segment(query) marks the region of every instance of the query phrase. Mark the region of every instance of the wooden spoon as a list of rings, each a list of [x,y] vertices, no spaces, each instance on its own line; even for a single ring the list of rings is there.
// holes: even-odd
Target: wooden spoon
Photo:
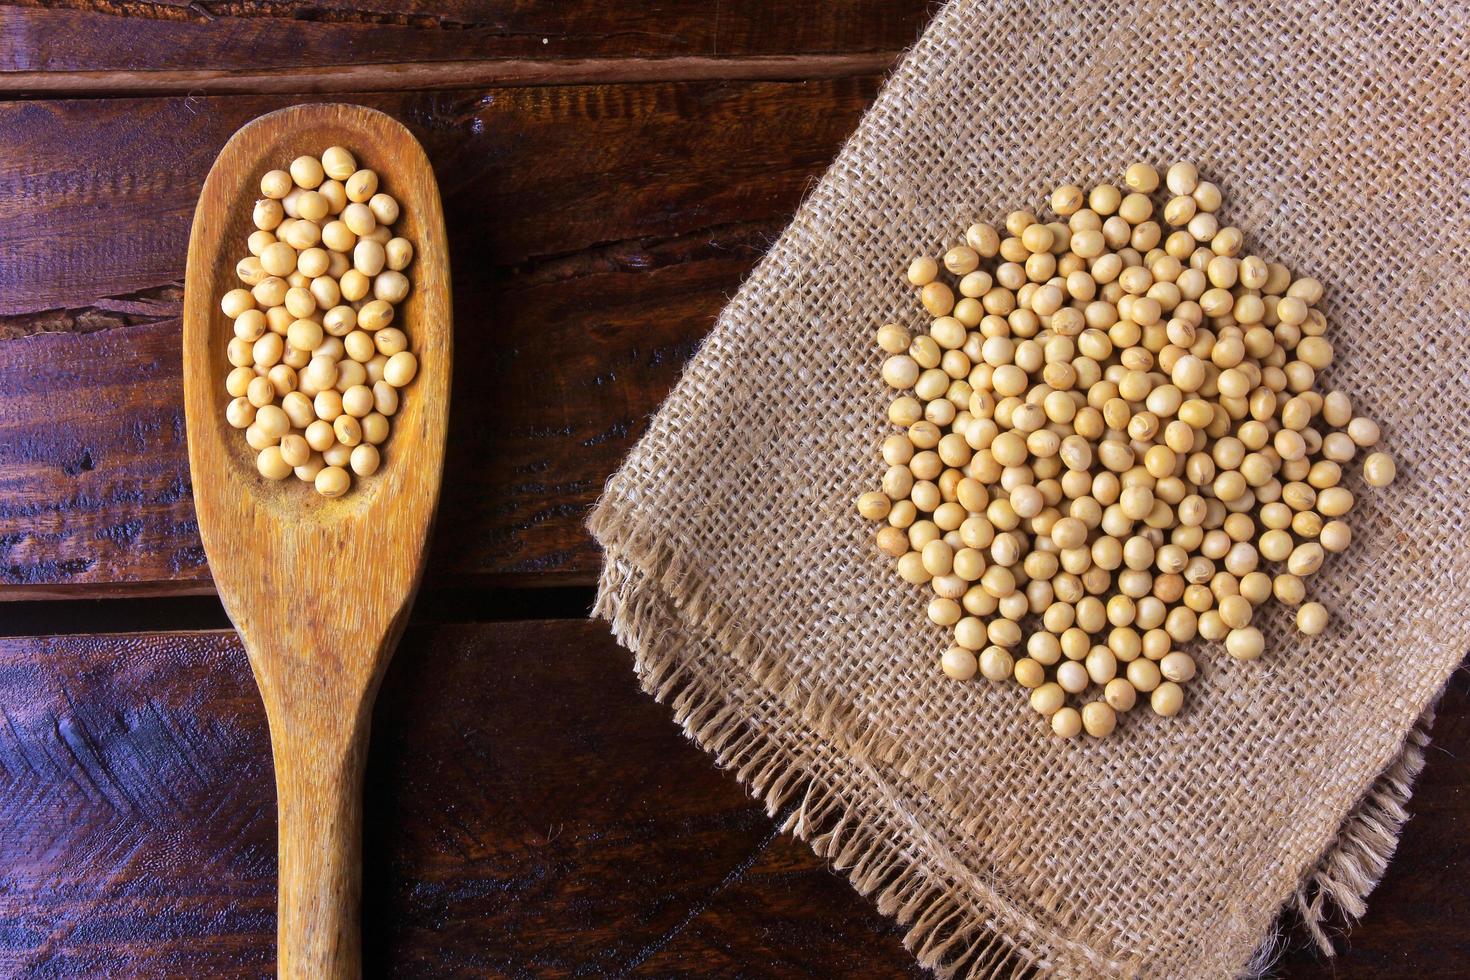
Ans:
[[[222,149],[204,184],[193,222],[186,272],[183,342],[185,405],[194,501],[210,569],[223,604],[244,643],[268,716],[276,774],[279,829],[278,974],[286,978],[347,978],[361,975],[359,920],[361,889],[361,789],[373,700],[420,581],[441,483],[452,353],[449,265],[439,190],[424,151],[407,129],[383,113],[350,104],[316,104],[291,107],[260,117],[239,130]],[[412,289],[394,318],[406,331],[421,368],[402,396],[377,474],[355,480],[347,495],[329,500],[293,476],[278,484],[260,477],[243,433],[226,423],[226,348],[233,326],[219,308],[222,295],[239,284],[233,269],[246,250],[261,176],[303,154],[318,155],[332,144],[347,147],[402,206],[395,232],[413,242]]]

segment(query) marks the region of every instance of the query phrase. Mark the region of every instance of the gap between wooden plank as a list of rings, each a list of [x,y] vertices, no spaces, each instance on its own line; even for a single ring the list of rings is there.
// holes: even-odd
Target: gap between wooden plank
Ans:
[[[218,598],[212,595],[155,597],[144,600],[116,598],[59,599],[10,603],[0,606],[0,637],[217,630],[231,630],[231,625]],[[413,625],[467,623],[486,623],[528,620],[581,620],[589,617],[596,590],[590,586],[482,589],[461,587],[441,588],[426,586],[416,599],[410,621]]]
[[[23,584],[0,584],[0,610],[11,604],[52,601],[173,599],[216,596],[216,590],[210,578],[168,580]],[[572,572],[438,573],[431,568],[423,585],[424,592],[553,591],[559,588],[594,588],[597,578],[596,570]],[[452,577],[453,584],[438,584]]]
[[[0,95],[13,98],[50,97],[97,98],[180,95],[261,94],[306,94],[460,88],[544,86],[718,80],[741,81],[794,81],[866,75],[886,72],[901,52],[889,51],[839,55],[783,55],[728,58],[695,56],[663,58],[523,59],[346,65],[297,70],[241,71],[181,69],[54,72],[46,71],[0,72]]]

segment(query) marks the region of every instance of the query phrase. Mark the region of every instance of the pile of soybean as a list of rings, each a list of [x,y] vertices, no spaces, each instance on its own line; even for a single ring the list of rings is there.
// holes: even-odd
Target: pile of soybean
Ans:
[[[262,176],[245,257],[235,267],[242,286],[222,296],[221,309],[234,323],[226,354],[233,369],[226,379],[228,424],[243,430],[262,477],[282,481],[293,474],[329,498],[349,491],[353,476],[366,478],[378,470],[391,419],[399,408],[400,392],[417,374],[418,362],[395,312],[412,285],[405,273],[414,256],[413,244],[391,230],[401,213],[398,201],[381,189],[377,172],[358,166],[351,151],[334,145],[317,157],[304,155],[292,161],[288,170],[271,170]]]
[[[932,592],[927,615],[954,635],[939,667],[954,679],[1016,680],[1057,735],[1106,737],[1143,694],[1158,715],[1177,715],[1197,663],[1183,648],[1197,637],[1222,641],[1230,657],[1254,661],[1265,650],[1256,610],[1271,599],[1296,607],[1300,632],[1314,636],[1328,627],[1327,609],[1307,599],[1309,582],[1329,556],[1350,546],[1353,495],[1343,484],[1344,467],[1380,441],[1379,425],[1355,412],[1350,394],[1317,384],[1334,359],[1318,281],[1246,251],[1243,232],[1220,221],[1221,190],[1186,162],[1170,167],[1162,182],[1154,166],[1140,162],[1127,168],[1123,186],[1061,187],[1049,199],[1054,222],[1016,210],[1000,229],[978,222],[940,259],[917,257],[906,274],[931,322],[918,337],[896,323],[879,328],[883,381],[896,392],[888,417],[900,431],[884,439],[882,488],[859,496],[859,514],[882,524],[876,542],[904,580]],[[1386,487],[1396,475],[1393,458],[1375,450],[1361,462],[1367,485]]]

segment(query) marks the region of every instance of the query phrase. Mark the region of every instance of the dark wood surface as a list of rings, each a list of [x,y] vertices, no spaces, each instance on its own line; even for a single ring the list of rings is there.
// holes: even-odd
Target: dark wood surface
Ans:
[[[681,736],[664,709],[637,689],[628,657],[596,622],[556,620],[411,628],[383,684],[370,751],[365,852],[366,959],[376,976],[657,975],[690,971],[739,976],[918,975],[897,929],[800,843],[778,833],[759,805]],[[0,854],[0,974],[44,976],[261,976],[271,969],[274,931],[274,797],[265,720],[242,652],[232,632],[210,631],[0,639]],[[1470,951],[1465,928],[1470,852],[1465,846],[1470,760],[1447,749],[1470,737],[1470,683],[1462,672],[1444,702],[1400,852],[1336,967],[1322,963],[1295,933],[1279,973],[1287,977],[1462,976]]]
[[[375,975],[426,976],[659,974],[697,965],[754,977],[871,969],[894,975],[918,974],[893,927],[800,843],[777,833],[762,809],[682,737],[664,709],[638,691],[627,654],[595,623],[566,620],[412,629],[390,668],[374,719],[365,828],[365,959]],[[0,801],[0,975],[262,976],[273,964],[275,863],[274,794],[264,717],[243,652],[229,631],[0,639],[0,771],[6,786]]]
[[[764,814],[637,690],[626,654],[584,617],[599,556],[581,526],[586,510],[731,295],[856,123],[897,53],[914,39],[929,11],[922,1],[450,3],[65,0],[1,6],[0,129],[0,636],[0,755],[0,976],[268,976],[274,961],[274,800],[263,714],[239,649],[215,603],[194,520],[183,444],[178,322],[186,238],[195,197],[214,154],[239,124],[283,104],[328,97],[374,105],[405,121],[426,145],[444,192],[454,263],[457,371],[444,511],[417,617],[384,686],[369,766],[365,930],[370,974],[400,976],[916,976],[897,929]],[[1277,975],[1295,977],[1465,976],[1470,959],[1470,682],[1459,674],[1446,697],[1398,856],[1336,961],[1320,960],[1290,923]]]

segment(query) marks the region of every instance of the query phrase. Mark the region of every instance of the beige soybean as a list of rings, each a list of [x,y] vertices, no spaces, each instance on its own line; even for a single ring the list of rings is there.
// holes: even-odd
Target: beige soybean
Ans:
[[[280,236],[280,240],[299,252],[320,244],[320,227],[316,222],[305,220],[294,221]]]
[[[352,448],[349,461],[352,472],[357,476],[364,477],[373,475],[379,468],[381,459],[379,451],[374,444],[365,441]]]
[[[279,450],[283,461],[292,469],[304,465],[309,461],[312,451],[302,435],[293,433],[284,436],[281,440]]]
[[[1183,701],[1183,688],[1178,684],[1172,681],[1164,681],[1150,692],[1150,706],[1156,714],[1165,717],[1171,717],[1178,714],[1182,707]]]
[[[377,193],[369,200],[368,205],[377,222],[382,225],[391,225],[399,219],[399,205],[393,197],[385,193]]]
[[[325,331],[332,336],[343,337],[357,327],[357,311],[350,306],[340,305],[328,310],[322,319]]]
[[[372,390],[366,386],[361,384],[349,386],[342,394],[342,402],[344,413],[359,420],[374,410],[374,398]]]
[[[339,181],[344,181],[350,178],[357,170],[357,165],[353,154],[346,148],[339,146],[331,146],[324,150],[321,156],[321,166],[326,176]]]
[[[238,395],[227,405],[226,414],[227,420],[232,427],[239,429],[243,429],[255,422],[256,408],[247,398]]]
[[[397,304],[402,302],[408,295],[410,288],[409,280],[401,273],[390,270],[384,270],[372,279],[372,293],[376,301]]]
[[[341,180],[335,179],[326,179],[316,190],[328,201],[328,213],[333,216],[340,214],[347,203],[345,187]]]
[[[405,350],[392,355],[384,369],[383,380],[395,388],[403,388],[412,381],[417,372],[417,360],[414,354]]]
[[[350,487],[351,479],[346,470],[336,464],[323,467],[314,477],[314,486],[318,493],[325,497],[337,497],[343,495]]]
[[[1326,607],[1317,602],[1306,602],[1299,606],[1296,617],[1296,623],[1299,631],[1305,635],[1314,636],[1324,632],[1328,625],[1329,617]]]
[[[361,441],[361,425],[357,418],[344,412],[337,415],[331,424],[337,443],[348,448],[358,445]]]
[[[369,169],[360,169],[351,175],[345,182],[346,193],[350,201],[360,203],[366,203],[377,191],[379,183],[377,174]]]
[[[391,417],[398,411],[400,400],[397,387],[384,380],[379,380],[372,383],[375,411],[386,417]]]
[[[1078,711],[1070,707],[1062,707],[1050,716],[1050,726],[1055,734],[1061,738],[1068,739],[1076,737],[1082,730],[1083,721]]]
[[[352,268],[345,271],[339,280],[339,287],[342,297],[349,302],[356,302],[365,298],[371,290],[371,278],[356,268]]]
[[[320,185],[326,175],[321,162],[318,158],[308,155],[302,155],[292,161],[289,171],[294,183],[299,187],[305,189],[313,189]]]
[[[395,236],[384,245],[385,261],[388,269],[395,271],[403,271],[413,262],[414,248],[411,242],[405,238]]]
[[[353,360],[364,363],[372,359],[377,351],[372,335],[362,330],[353,330],[342,338],[345,354]]]
[[[382,444],[386,439],[389,433],[390,425],[387,417],[379,412],[375,411],[365,416],[360,420],[363,442],[376,446]]]
[[[259,451],[257,458],[257,468],[262,477],[274,481],[280,481],[291,475],[293,467],[285,461],[281,449],[276,446],[267,446]]]
[[[323,245],[333,252],[340,253],[350,252],[356,244],[358,239],[357,235],[344,220],[339,219],[326,223],[322,228],[320,239]],[[358,205],[348,205],[353,208]]]
[[[345,394],[352,387],[365,385],[367,380],[366,369],[360,362],[349,360],[339,360],[336,365],[337,369],[337,377],[333,386],[340,393]]]
[[[309,222],[317,222],[326,217],[330,209],[330,204],[326,197],[316,190],[303,192],[297,200],[296,206],[298,217]]]
[[[362,330],[370,332],[379,332],[390,325],[395,317],[395,311],[393,306],[390,302],[380,299],[375,299],[364,304],[357,312],[357,324]]]
[[[941,666],[943,671],[948,677],[958,680],[969,680],[976,674],[978,667],[977,658],[973,652],[960,646],[951,646],[943,655],[941,659]]]
[[[294,187],[294,181],[290,173],[284,170],[271,170],[262,176],[260,183],[260,191],[265,197],[277,200],[284,198]]]
[[[1394,480],[1396,476],[1396,465],[1392,456],[1383,452],[1374,452],[1365,458],[1363,465],[1363,473],[1365,481],[1371,486],[1380,488],[1389,486]]]
[[[385,253],[382,245],[370,239],[362,238],[355,245],[353,251],[353,267],[364,276],[371,278],[383,270],[385,262]]]

